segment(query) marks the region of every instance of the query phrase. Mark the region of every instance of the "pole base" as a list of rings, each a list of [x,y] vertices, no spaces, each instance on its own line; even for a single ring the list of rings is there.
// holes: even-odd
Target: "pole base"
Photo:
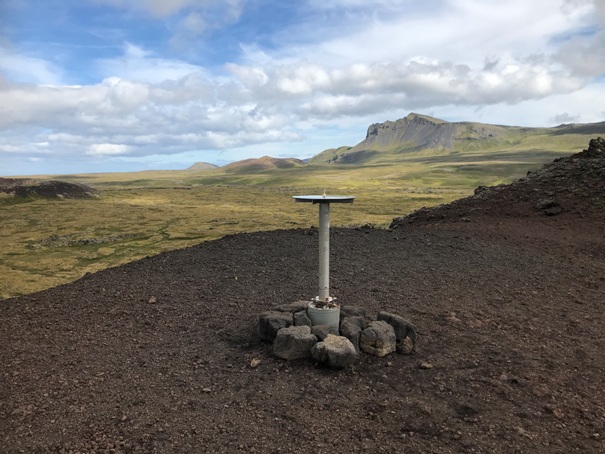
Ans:
[[[319,296],[317,296],[311,300],[315,306],[316,307],[318,307],[331,308],[339,306],[336,302],[337,298],[333,297],[321,298],[321,300]]]

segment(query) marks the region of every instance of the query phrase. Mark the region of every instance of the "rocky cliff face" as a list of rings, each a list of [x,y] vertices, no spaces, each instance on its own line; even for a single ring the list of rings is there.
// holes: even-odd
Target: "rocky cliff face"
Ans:
[[[444,148],[449,149],[453,148],[453,141],[455,134],[455,124],[450,123],[427,116],[411,113],[407,117],[394,121],[389,121],[382,123],[373,124],[369,127],[365,140],[353,148],[356,149],[391,149],[394,147],[404,145],[411,148]]]
[[[403,119],[370,125],[364,140],[353,147],[343,147],[325,150],[312,158],[310,162],[317,164],[325,163],[354,164],[377,163],[384,159],[389,162],[397,161],[400,155],[428,150],[436,155],[446,155],[450,153],[471,153],[475,156],[494,150],[503,151],[510,150],[511,154],[520,153],[530,153],[536,151],[536,142],[531,136],[541,136],[542,147],[538,149],[543,151],[556,150],[560,152],[567,147],[570,154],[583,143],[578,141],[578,135],[597,137],[605,135],[605,122],[595,123],[562,125],[552,128],[537,128],[486,124],[475,122],[449,122],[424,115],[411,113]],[[560,137],[570,135],[569,140]],[[571,143],[577,143],[569,149]]]
[[[332,162],[353,164],[366,162],[376,157],[379,152],[394,152],[398,153],[411,152],[427,149],[433,149],[452,150],[458,146],[463,148],[474,147],[481,147],[486,148],[498,143],[512,133],[527,132],[532,128],[522,128],[467,122],[448,122],[428,116],[412,113],[404,118],[394,121],[389,121],[370,125],[365,139],[355,146],[339,152],[329,150],[323,155],[318,155],[318,162]]]
[[[454,149],[456,142],[481,141],[487,142],[502,139],[512,130],[528,131],[532,128],[522,128],[467,122],[448,122],[420,114],[411,113],[406,117],[393,122],[389,121],[371,125],[368,129],[366,139],[352,149],[361,149],[390,150],[394,151],[398,148],[410,151],[422,149]]]

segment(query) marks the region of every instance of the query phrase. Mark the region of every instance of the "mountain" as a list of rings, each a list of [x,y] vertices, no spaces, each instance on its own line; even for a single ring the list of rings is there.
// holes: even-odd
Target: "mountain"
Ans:
[[[189,171],[199,171],[210,170],[218,167],[219,166],[210,163],[202,162],[197,162],[184,170]]]
[[[262,156],[264,157],[247,159],[231,163],[222,167],[223,170],[239,173],[258,172],[262,172],[277,169],[287,169],[307,165],[304,161],[294,158],[275,158],[267,156]]]
[[[535,128],[484,124],[473,122],[450,122],[411,112],[407,117],[394,121],[389,121],[370,125],[365,139],[353,147],[344,147],[326,150],[311,159],[311,163],[359,164],[387,159],[393,160],[398,155],[420,152],[428,150],[442,153],[465,153],[492,150],[503,150],[516,148],[525,152],[536,148],[536,144],[524,143],[536,136],[545,136],[549,139],[541,141],[540,150],[548,150],[549,142],[561,141],[563,135],[588,135],[605,134],[605,123],[561,125],[553,128]],[[557,150],[560,144],[556,144]]]

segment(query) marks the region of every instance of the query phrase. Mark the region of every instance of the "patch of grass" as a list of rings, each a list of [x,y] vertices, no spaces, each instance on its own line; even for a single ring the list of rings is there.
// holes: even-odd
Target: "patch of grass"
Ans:
[[[0,208],[0,249],[2,253],[0,264],[0,297],[4,298],[32,292],[75,280],[85,274],[170,250],[186,247],[234,233],[318,225],[317,206],[293,202],[292,195],[322,193],[323,185],[304,187],[275,187],[267,185],[206,185],[194,186],[190,190],[141,188],[122,189],[121,184],[115,186],[109,185],[101,190],[101,198],[85,200],[33,200],[26,204],[7,205]],[[328,193],[345,193],[358,196],[356,202],[345,207],[335,206],[332,211],[332,226],[372,224],[387,227],[393,218],[425,205],[442,203],[467,194],[459,191],[419,197],[416,188],[408,189],[383,187],[376,188],[370,183],[364,187],[346,176],[343,187],[326,185]],[[319,176],[304,176],[307,181],[328,181]]]

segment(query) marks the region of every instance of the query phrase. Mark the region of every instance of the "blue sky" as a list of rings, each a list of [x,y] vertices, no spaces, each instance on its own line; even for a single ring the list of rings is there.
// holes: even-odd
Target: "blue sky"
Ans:
[[[412,111],[448,120],[531,126],[549,126],[572,122],[605,121],[605,0],[439,0],[420,2],[413,0],[292,0],[3,0],[0,4],[0,176],[186,168],[197,160],[221,164],[260,155],[307,158],[325,149],[361,142],[369,124],[402,118]]]

